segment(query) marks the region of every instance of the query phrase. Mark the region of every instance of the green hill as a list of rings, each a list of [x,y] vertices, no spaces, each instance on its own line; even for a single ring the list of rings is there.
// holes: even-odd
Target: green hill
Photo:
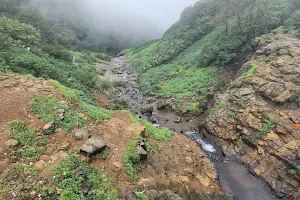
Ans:
[[[158,94],[163,98],[173,98],[177,99],[177,106],[178,110],[182,109],[185,98],[191,99],[189,102],[189,109],[193,112],[200,112],[198,102],[206,96],[206,88],[219,82],[222,74],[224,70],[231,69],[237,64],[245,59],[251,52],[254,38],[269,33],[273,30],[278,31],[283,31],[287,28],[293,34],[300,35],[299,24],[299,2],[295,0],[244,0],[240,1],[230,0],[226,1],[218,0],[202,0],[192,6],[185,9],[181,14],[181,19],[167,30],[161,40],[150,43],[127,50],[122,53],[128,54],[129,62],[133,63],[140,74],[140,86],[144,91]],[[202,91],[202,95],[197,95],[196,91]]]

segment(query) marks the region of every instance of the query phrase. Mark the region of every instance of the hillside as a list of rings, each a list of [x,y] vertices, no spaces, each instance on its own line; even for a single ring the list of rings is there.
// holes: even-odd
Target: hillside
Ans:
[[[98,9],[104,12],[95,13],[96,5],[91,8],[79,1],[0,0],[0,190],[0,199],[49,199],[71,200],[94,199],[162,200],[257,199],[300,199],[300,171],[300,121],[299,108],[300,81],[300,4],[298,0],[201,0],[183,11],[179,21],[169,28],[160,40],[153,40],[157,27],[131,14],[118,20],[105,7]],[[120,52],[125,48],[142,42],[147,42]]]
[[[299,126],[299,110],[299,91],[300,87],[298,78],[300,74],[299,70],[300,40],[287,35],[278,34],[274,39],[265,40],[265,45],[257,50],[254,58],[245,64],[241,69],[238,78],[231,83],[225,93],[216,95],[215,100],[214,108],[206,119],[206,124],[207,132],[215,137],[215,139],[222,147],[224,153],[229,156],[236,155],[250,165],[250,171],[263,178],[282,196],[292,197],[299,200],[299,186],[300,182],[299,175],[299,135],[300,131]]]
[[[23,198],[36,199],[66,199],[66,200],[87,198],[100,199],[118,199],[124,197],[128,199],[137,199],[141,196],[157,199],[167,197],[171,199],[190,199],[209,194],[222,194],[215,181],[216,173],[211,163],[195,143],[181,135],[174,135],[167,130],[151,127],[147,123],[136,118],[127,111],[114,111],[91,105],[83,102],[75,90],[68,89],[60,85],[55,81],[39,80],[35,78],[1,73],[0,77],[1,107],[0,129],[1,140],[0,144],[1,154],[0,195],[1,199]],[[135,146],[142,148],[136,153]]]
[[[194,5],[185,9],[182,13],[179,21],[175,24],[166,32],[161,40],[156,41],[124,51],[123,53],[128,55],[128,61],[135,66],[140,75],[139,80],[141,88],[146,92],[150,92],[158,95],[164,99],[175,99],[176,103],[175,111],[182,112],[188,112],[182,107],[185,101],[189,102],[189,111],[193,113],[198,113],[204,111],[198,107],[200,102],[207,102],[207,93],[211,86],[218,88],[222,87],[231,79],[234,72],[253,50],[252,46],[252,42],[254,38],[270,32],[280,26],[278,32],[288,27],[294,35],[299,35],[299,5],[298,1],[283,0],[270,0],[264,1],[260,0],[254,1],[250,0],[236,1],[222,1],[218,0],[208,1],[203,0],[198,2]]]

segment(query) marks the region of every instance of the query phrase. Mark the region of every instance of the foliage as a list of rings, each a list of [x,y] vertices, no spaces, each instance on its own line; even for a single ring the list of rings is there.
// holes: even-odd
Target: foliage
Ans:
[[[132,122],[139,122],[143,124],[146,128],[145,136],[149,137],[152,136],[156,139],[162,141],[167,141],[172,137],[172,133],[166,128],[157,128],[151,123],[150,122],[136,117],[132,114],[130,114],[130,119],[131,117]]]
[[[260,130],[260,134],[261,136],[268,133],[274,128],[275,128],[278,122],[279,121],[277,121],[273,119],[270,119],[266,121],[263,125],[262,129]]]
[[[252,63],[250,64],[251,68],[244,76],[244,78],[249,78],[253,77],[258,68],[259,67],[255,64]]]
[[[23,176],[23,178],[27,177],[28,176],[37,176],[38,174],[38,169],[33,166],[28,165],[20,163],[14,163],[11,168],[11,174],[13,174],[14,178],[18,178],[18,176]]]
[[[3,199],[7,193],[8,191],[8,183],[5,181],[0,179],[0,198]]]
[[[220,110],[225,107],[225,103],[226,102],[223,101],[219,102],[219,104],[215,107],[213,108],[214,112],[218,112]]]
[[[105,159],[109,156],[109,152],[110,150],[109,146],[106,145],[104,150],[100,153],[95,156],[96,158]]]
[[[54,85],[54,86],[59,92],[70,100],[70,101],[75,102],[75,103],[80,101],[80,95],[79,91],[72,89],[69,88],[63,85],[56,81],[55,81],[53,85]]]
[[[57,110],[60,109],[65,109],[65,107],[59,100],[54,97],[51,97],[47,95],[41,95],[37,97],[30,102],[30,106],[32,111],[40,117],[38,118],[40,118],[47,123],[56,121],[57,116]]]
[[[41,36],[39,32],[36,28],[32,26],[27,24],[21,23],[17,20],[14,20],[9,18],[5,16],[0,16],[0,32],[3,34],[9,35],[11,37],[15,40],[20,42],[20,44],[29,46],[31,45],[35,45],[39,43],[41,39]]]
[[[136,197],[140,199],[141,200],[149,200],[149,199],[144,193],[140,192],[135,192]]]
[[[230,118],[232,119],[236,118],[237,115],[235,113],[231,113],[227,115],[229,119]]]
[[[134,65],[140,74],[140,86],[144,91],[156,93],[165,98],[172,98],[176,99],[175,105],[178,111],[183,109],[183,100],[188,97],[192,102],[188,105],[190,110],[199,111],[199,98],[195,92],[196,89],[204,89],[208,86],[217,82],[216,73],[222,68],[226,66],[233,66],[237,63],[243,61],[246,56],[251,50],[251,44],[253,39],[267,33],[283,24],[285,20],[292,18],[299,19],[291,15],[295,10],[290,0],[244,0],[240,1],[230,0],[226,1],[218,0],[210,1],[199,1],[192,6],[187,8],[182,12],[180,20],[168,29],[162,39],[157,41],[133,48],[122,52],[128,55],[128,61]],[[300,20],[286,21],[292,26]]]
[[[161,144],[157,143],[156,146],[159,153],[163,150],[163,148]]]
[[[140,162],[140,157],[136,152],[136,144],[138,143],[130,141],[132,142],[128,142],[126,151],[124,154],[124,159],[125,171],[126,173],[129,177],[131,181],[136,182],[139,178],[137,174],[137,172],[135,166],[137,164]]]
[[[43,145],[47,144],[47,139],[43,136],[37,136],[35,132],[32,129],[28,128],[24,121],[18,120],[9,123],[10,134],[12,138],[20,142],[22,148],[13,149],[13,148],[8,149],[13,158],[25,158],[31,161],[35,161],[38,160],[41,154],[45,152],[44,151]]]
[[[70,132],[74,129],[74,127],[82,128],[83,127],[87,124],[87,119],[83,116],[75,111],[75,108],[71,107],[67,107],[64,115],[64,119],[63,120],[57,119],[56,118],[55,125],[59,126],[57,127],[62,127],[65,131],[69,133]]]
[[[153,152],[154,148],[153,146],[154,146],[152,142],[151,141],[147,141],[145,142],[146,150],[146,151],[149,155],[150,157]]]
[[[68,132],[70,132],[75,126],[80,128],[84,126],[87,122],[87,120],[82,116],[77,113],[74,108],[69,106],[69,107],[64,106],[59,100],[54,97],[51,97],[47,95],[40,95],[31,101],[30,104],[31,110],[41,118],[45,123],[53,122],[56,124],[55,125],[63,128]],[[65,113],[64,115],[64,119],[62,121],[59,117],[58,119],[58,115],[57,111],[60,109],[63,109]],[[63,87],[64,91],[65,94],[70,96],[70,94],[73,94],[74,91],[67,88]],[[71,95],[72,98],[73,96],[74,95]]]
[[[61,193],[61,200],[80,200],[84,198],[99,199],[109,199],[114,200],[118,199],[118,192],[113,186],[113,182],[110,178],[103,175],[98,169],[90,167],[87,163],[83,161],[77,156],[71,155],[70,157],[62,160],[55,167],[55,180]]]
[[[86,102],[81,102],[80,104],[80,108],[92,119],[98,122],[104,122],[105,120],[109,120],[112,116],[113,115],[113,111],[102,108],[89,104],[85,103]]]

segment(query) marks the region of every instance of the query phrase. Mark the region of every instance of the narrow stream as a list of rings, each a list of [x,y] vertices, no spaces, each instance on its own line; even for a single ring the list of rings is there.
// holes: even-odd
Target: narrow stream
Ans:
[[[123,82],[126,86],[119,94],[120,98],[129,102],[129,109],[139,117],[153,122],[153,125],[158,127],[162,126],[174,131],[179,134],[179,133],[183,134],[196,142],[202,150],[206,152],[207,155],[215,165],[219,176],[219,183],[223,191],[234,199],[241,200],[274,200],[278,199],[275,194],[265,182],[257,177],[254,176],[250,173],[248,168],[233,158],[226,158],[217,144],[215,144],[212,138],[207,137],[203,137],[201,133],[197,132],[197,128],[200,123],[200,118],[196,117],[185,117],[179,116],[172,112],[164,110],[157,109],[158,100],[154,97],[145,95],[142,91],[139,90],[138,83],[138,76],[134,69],[129,66],[126,62],[126,57],[117,57],[112,60],[110,65],[100,64],[96,64],[97,68],[104,68],[106,71],[104,76],[100,76],[101,79],[107,79],[114,81]],[[143,113],[139,111],[135,111],[136,105],[142,105],[145,107],[150,107],[154,109],[151,114]]]

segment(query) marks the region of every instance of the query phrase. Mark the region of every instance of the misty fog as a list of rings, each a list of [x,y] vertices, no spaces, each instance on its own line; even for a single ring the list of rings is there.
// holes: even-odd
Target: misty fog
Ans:
[[[145,42],[151,40],[160,38],[164,32],[166,30],[179,19],[181,11],[186,7],[194,4],[198,0],[117,0],[48,0],[31,0],[32,5],[38,9],[47,16],[65,18],[63,17],[71,18],[74,22],[88,27],[93,32],[98,32],[115,37],[122,41],[128,43],[128,46]]]

